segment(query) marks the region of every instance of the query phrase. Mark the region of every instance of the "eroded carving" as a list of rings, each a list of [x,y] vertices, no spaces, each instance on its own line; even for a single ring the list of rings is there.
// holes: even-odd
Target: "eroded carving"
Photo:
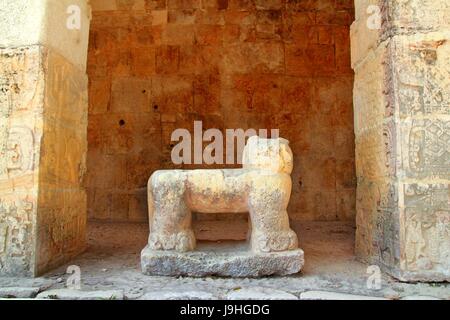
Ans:
[[[413,120],[410,125],[405,125],[405,130],[407,142],[408,158],[406,162],[408,165],[408,174],[413,177],[433,177],[446,179],[450,178],[450,172],[448,169],[450,165],[450,121],[434,120]]]
[[[379,251],[379,256],[381,260],[385,265],[390,266],[398,264],[400,259],[399,223],[398,216],[398,194],[396,185],[392,183],[383,184],[383,188],[379,188],[380,197],[378,201],[376,224],[376,231],[377,247]]]
[[[35,140],[38,134],[35,125],[42,111],[44,91],[44,79],[42,70],[40,46],[34,46],[11,49],[0,49],[0,184],[0,274],[17,275],[33,275],[35,248],[35,231],[33,227],[37,204],[36,183],[31,174],[35,168],[36,145]]]
[[[289,250],[297,247],[297,238],[295,234],[289,227],[289,222],[286,209],[289,201],[291,190],[292,153],[286,140],[264,139],[251,137],[244,151],[243,169],[215,170],[164,170],[155,172],[149,180],[149,189],[148,193],[151,227],[149,242],[151,248],[157,250],[166,250],[189,251],[195,249],[195,240],[191,225],[191,211],[204,213],[237,212],[250,212],[252,224],[251,242],[253,251],[269,252]]]
[[[33,241],[32,218],[32,212],[35,207],[33,199],[30,195],[14,198],[15,197],[0,198],[0,273],[7,274],[17,274],[19,273],[26,274],[30,273],[32,250],[34,250]]]
[[[449,270],[450,266],[450,205],[449,186],[440,184],[412,184],[404,186],[406,225],[406,260],[408,269],[413,271],[430,270]]]
[[[9,175],[17,175],[28,171],[33,170],[34,162],[34,138],[33,131],[27,127],[21,126],[17,126],[10,129],[9,134],[7,145],[7,167]]]
[[[398,44],[399,53],[397,53],[398,61],[396,62],[397,70],[398,94],[401,117],[410,116],[440,114],[446,115],[450,114],[449,101],[450,84],[449,80],[450,74],[450,70],[447,62],[445,59],[450,49],[450,45],[446,40],[438,39],[439,40],[415,41],[406,46],[402,43]],[[404,59],[408,59],[406,64]]]
[[[250,212],[251,229],[249,233],[250,251],[256,255],[277,252],[285,252],[298,249],[298,239],[294,231],[290,228],[287,208],[291,192],[291,174],[293,166],[293,156],[286,139],[264,139],[254,136],[249,139],[243,153],[243,169],[211,170],[164,170],[155,172],[150,178],[148,186],[150,232],[148,248],[155,251],[166,251],[185,252],[192,251],[197,247],[191,224],[191,211],[205,213]],[[270,274],[270,266],[263,272]],[[294,269],[298,272],[299,266]]]

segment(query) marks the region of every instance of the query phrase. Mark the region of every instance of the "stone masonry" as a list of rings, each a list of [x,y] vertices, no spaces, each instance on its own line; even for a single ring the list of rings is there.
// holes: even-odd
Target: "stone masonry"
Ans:
[[[450,3],[446,1],[357,1],[355,22],[352,27],[352,63],[356,74],[354,91],[357,175],[358,180],[357,201],[357,227],[356,252],[363,260],[378,264],[397,278],[410,281],[423,280],[448,281],[450,277],[450,99],[450,41]],[[381,9],[381,25],[379,30],[368,30],[366,9],[369,4],[377,4]]]
[[[3,0],[0,15],[1,36],[0,43],[0,275],[17,275],[36,276],[63,263],[85,250],[86,195],[81,185],[87,150],[87,77],[85,73],[87,40],[89,24],[88,10],[84,1],[50,1]],[[76,2],[83,10],[83,30],[74,32],[64,29],[66,21],[66,6]]]
[[[296,220],[353,220],[355,215],[355,185],[353,117],[352,98],[353,72],[350,66],[349,26],[353,20],[353,1],[318,0],[308,1],[193,0],[141,1],[92,0],[93,17],[91,28],[88,63],[90,105],[89,110],[89,141],[87,182],[89,218],[102,221],[147,221],[146,194],[147,174],[159,169],[192,168],[218,168],[224,166],[174,166],[169,157],[174,143],[170,141],[171,132],[178,127],[192,130],[194,120],[202,120],[204,128],[232,129],[239,128],[280,128],[280,135],[291,141],[291,147],[296,157],[293,175],[293,194],[289,209],[290,217]],[[197,219],[215,219],[220,218],[197,215]],[[232,218],[246,219],[247,215]]]
[[[191,128],[195,120],[202,120],[205,128],[280,128],[280,135],[289,139],[295,157],[292,200],[288,209],[291,220],[353,220],[356,211],[356,254],[363,262],[379,265],[388,273],[404,281],[450,281],[450,108],[449,101],[450,5],[447,0],[357,0],[288,0],[0,0],[0,275],[36,276],[70,260],[85,248],[85,230],[87,218],[102,221],[146,221],[146,185],[149,174],[158,169],[196,169],[192,166],[175,167],[170,163],[171,133],[176,128]],[[80,28],[67,28],[68,9],[72,4],[80,8]],[[381,25],[372,27],[379,9]],[[231,215],[231,221],[241,219],[247,227],[245,217]],[[224,236],[231,229],[218,226]],[[207,219],[198,214],[196,220]]]

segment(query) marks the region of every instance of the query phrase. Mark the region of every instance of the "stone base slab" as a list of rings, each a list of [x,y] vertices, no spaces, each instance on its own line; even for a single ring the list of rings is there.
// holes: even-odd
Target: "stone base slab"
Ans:
[[[302,268],[304,264],[304,252],[300,249],[280,252],[266,253],[254,253],[250,251],[247,243],[238,243],[231,241],[217,243],[215,242],[203,242],[198,243],[196,250],[183,253],[172,251],[156,251],[149,249],[149,247],[144,248],[141,254],[141,260],[142,272],[147,275],[160,276],[190,276],[195,277],[214,276],[237,277],[256,277],[272,275],[286,275],[298,273]]]

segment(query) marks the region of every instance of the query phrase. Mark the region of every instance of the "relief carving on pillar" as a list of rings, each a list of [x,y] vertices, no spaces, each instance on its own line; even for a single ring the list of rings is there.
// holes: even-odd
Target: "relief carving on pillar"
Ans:
[[[387,268],[393,268],[399,264],[400,258],[399,220],[398,199],[398,194],[396,182],[387,180],[374,182],[361,180],[358,186],[358,192],[357,203],[358,213],[356,221],[357,226],[356,239],[356,253],[370,263],[384,264]]]
[[[43,99],[43,74],[41,73],[40,48],[37,46],[18,49],[6,49],[0,50],[0,106],[3,106],[0,110],[0,118],[7,117],[13,113],[27,111],[35,109],[40,104],[36,102]]]
[[[383,139],[385,155],[385,165],[389,176],[392,177],[396,175],[397,171],[396,159],[397,155],[397,140],[396,133],[397,131],[395,123],[393,121],[389,121],[383,125]]]
[[[6,158],[7,160],[6,166],[8,171],[8,176],[16,176],[25,173],[34,169],[34,135],[32,130],[24,126],[14,126],[9,131],[9,136],[7,142]]]
[[[87,112],[84,111],[87,106],[87,76],[71,64],[63,57],[49,50],[48,55],[48,62],[49,66],[47,74],[46,104],[51,118],[46,120],[56,121],[67,127],[76,130],[81,123],[87,123]]]
[[[7,248],[6,249],[8,230],[8,225],[4,224],[0,224],[0,254],[1,254],[5,253]]]
[[[19,272],[30,273],[30,268],[33,245],[32,215],[35,208],[35,201],[31,195],[22,195],[19,197],[0,198],[0,273],[9,274],[15,274]]]
[[[407,268],[412,271],[419,270],[449,270],[450,266],[450,190],[449,185],[437,184],[412,184],[404,186],[406,229],[405,234],[406,238],[405,249]]]
[[[36,207],[35,182],[31,179],[18,179],[31,173],[35,168],[35,159],[36,135],[34,125],[42,110],[44,91],[44,79],[41,62],[41,52],[39,46],[0,50],[0,190],[0,252],[0,274],[29,275],[33,273],[32,259],[34,254],[34,230],[33,226]]]
[[[356,138],[356,164],[357,174],[359,177],[364,176],[365,179],[372,180],[377,180],[384,177],[390,177],[395,176],[397,169],[396,163],[397,149],[396,127],[394,122],[387,122],[380,127],[382,128],[377,127]]]
[[[450,44],[445,40],[434,40],[432,41],[414,41],[407,46],[403,43],[398,44],[397,60],[396,65],[398,65],[396,73],[400,114],[403,117],[421,115],[450,115],[450,67],[445,58],[450,54]]]
[[[384,188],[379,188],[380,196],[377,208],[376,224],[375,228],[376,232],[376,238],[377,248],[379,251],[379,258],[384,264],[391,267],[399,264],[400,256],[399,226],[398,215],[398,194],[396,185],[392,183],[388,183],[382,186]]]
[[[448,168],[450,167],[450,121],[434,120],[414,120],[405,124],[403,129],[405,134],[406,151],[404,155],[404,164],[406,167],[408,176],[416,178],[433,177],[433,178],[450,179],[450,172]]]

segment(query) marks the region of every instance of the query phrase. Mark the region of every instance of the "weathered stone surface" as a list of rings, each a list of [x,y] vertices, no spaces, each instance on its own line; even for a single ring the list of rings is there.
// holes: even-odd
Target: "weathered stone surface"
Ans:
[[[245,288],[241,288],[230,291],[226,296],[226,300],[298,300],[298,297],[290,293],[284,291],[271,288],[259,287],[247,287]]]
[[[148,185],[148,198],[150,229],[148,248],[155,251],[170,251],[183,252],[195,250],[196,241],[192,226],[192,211],[204,213],[250,212],[251,231],[249,235],[250,249],[253,254],[288,251],[298,248],[297,235],[290,229],[287,211],[292,185],[290,176],[293,166],[293,156],[287,140],[280,138],[266,139],[254,136],[249,139],[243,151],[243,168],[224,170],[169,170],[157,171],[150,177]],[[147,259],[143,256],[144,272],[151,275],[153,270],[149,268]],[[191,274],[186,269],[176,270],[176,265],[173,274]],[[276,267],[275,273],[283,272]],[[196,268],[202,266],[198,262]]]
[[[446,1],[412,1],[407,3],[382,1],[362,1],[356,6],[357,20],[352,27],[353,66],[356,72],[354,98],[355,109],[356,165],[358,183],[357,198],[357,226],[356,253],[364,260],[379,265],[396,277],[406,281],[448,281],[449,246],[448,235],[448,217],[449,151],[448,117],[449,67],[449,38],[448,19],[442,18],[450,12]],[[376,30],[368,30],[366,11],[368,4],[379,5],[382,20],[381,27]],[[417,12],[422,12],[420,19]]]
[[[36,220],[37,228],[37,237],[39,242],[36,253],[36,273],[41,274],[72,258],[80,253],[85,249],[86,209],[86,194],[81,182],[86,168],[87,138],[86,130],[87,126],[87,78],[84,72],[69,62],[62,56],[50,50],[45,50],[45,76],[46,86],[44,103],[43,136],[41,143],[41,148],[46,154],[40,158],[39,169],[39,190],[38,207],[39,213]]]
[[[279,1],[172,1],[146,1],[138,0],[118,1],[90,0],[93,10],[88,59],[88,72],[90,80],[89,145],[87,178],[89,218],[116,221],[147,221],[147,215],[142,193],[147,183],[138,177],[144,172],[151,172],[159,169],[192,168],[188,165],[176,166],[170,161],[170,151],[173,146],[170,136],[174,129],[185,128],[191,131],[193,120],[202,120],[208,128],[224,129],[229,128],[280,128],[282,135],[291,141],[293,152],[302,156],[305,167],[318,169],[317,161],[328,163],[323,179],[329,187],[325,190],[317,185],[307,186],[297,168],[293,185],[293,198],[290,204],[290,218],[297,220],[345,220],[354,218],[355,208],[351,203],[356,187],[337,185],[334,179],[337,173],[347,169],[341,160],[354,161],[354,144],[352,110],[353,73],[350,66],[349,26],[353,17],[353,1],[327,1],[302,3]],[[153,115],[159,117],[154,121],[148,120],[153,132],[150,139],[141,139],[142,134],[134,122],[126,120],[131,114],[145,119]],[[117,183],[122,178],[133,182],[118,188]],[[115,167],[100,169],[106,162]],[[145,161],[135,164],[137,158],[146,157]],[[214,237],[212,229],[205,233]],[[213,168],[204,164],[198,168]]]
[[[142,251],[141,258],[141,264],[143,273],[149,275],[161,275],[165,276],[182,275],[197,277],[202,277],[211,275],[233,277],[258,277],[268,275],[285,275],[297,273],[300,271],[304,263],[304,255],[301,249],[287,251],[266,253],[251,253],[247,244],[225,243],[219,244],[200,243],[195,251],[191,251],[183,253],[179,253],[175,251],[155,251],[147,247]]]
[[[176,290],[166,291],[168,290],[160,290],[162,291],[149,292],[140,297],[139,300],[218,300],[218,297],[211,293],[204,291],[181,291],[177,292]]]
[[[169,133],[200,118],[216,127],[244,126],[284,128],[295,152],[305,156],[297,163],[308,170],[294,172],[293,217],[300,219],[347,219],[353,216],[353,141],[350,94],[352,78],[349,68],[348,28],[353,12],[353,1],[286,1],[224,1],[113,1],[93,0],[96,16],[89,59],[93,95],[89,141],[93,177],[89,178],[91,217],[112,220],[145,221],[145,179],[141,173],[168,166]],[[449,252],[448,229],[449,143],[449,3],[443,0],[405,1],[362,0],[356,3],[356,22],[352,28],[353,66],[356,72],[355,99],[356,162],[358,179],[357,209],[358,213],[357,250],[362,258],[382,265],[393,274],[405,280],[448,280]],[[4,35],[0,45],[15,49],[2,49],[0,138],[0,273],[32,274],[43,271],[81,251],[83,247],[86,196],[81,185],[86,155],[86,80],[84,68],[90,16],[86,0],[39,1],[4,0],[9,9],[0,13],[1,29]],[[60,27],[73,3],[82,8],[81,31]],[[367,8],[369,4],[379,5],[382,17],[381,28],[369,30]],[[314,171],[318,163],[323,170]]]
[[[247,217],[241,218],[240,216],[232,215],[233,218],[228,219],[228,214],[214,215],[210,219],[208,214],[206,219],[199,219],[197,214],[193,218],[193,229],[197,240],[208,240],[212,241],[225,240],[234,240],[232,241],[246,240],[249,229],[249,222]]]
[[[31,276],[39,274],[79,253],[84,249],[85,211],[85,194],[81,187],[81,181],[85,171],[87,111],[87,79],[85,73],[86,54],[89,25],[87,2],[83,0],[58,2],[42,0],[31,5],[26,1],[6,2],[9,14],[5,15],[3,10],[0,17],[0,28],[5,35],[2,46],[12,46],[1,50],[0,99],[0,159],[0,273]],[[77,5],[80,9],[82,28],[79,32],[72,32],[67,28],[58,27],[66,21],[68,5]],[[10,23],[12,17],[16,23]]]
[[[450,23],[448,18],[450,13],[450,5],[447,1],[435,0],[415,0],[407,2],[397,1],[385,3],[385,19],[384,28],[386,33],[390,35],[395,34],[408,34],[420,32],[426,33],[432,31],[441,31],[450,27]]]
[[[415,301],[424,300],[442,300],[440,299],[435,297],[429,296],[417,295],[413,295],[411,296],[407,296],[400,299],[403,300],[411,300]]]
[[[37,213],[38,193],[38,177],[40,142],[42,138],[42,112],[44,101],[44,86],[43,57],[42,48],[38,46],[33,46],[16,49],[0,49],[1,60],[0,89],[0,102],[1,106],[0,117],[0,231],[0,274],[19,275],[33,275],[35,268],[35,248],[34,243],[36,238],[35,219]]]
[[[389,84],[390,78],[389,69],[379,67],[388,65],[389,56],[392,46],[388,43],[382,43],[377,47],[372,48],[355,68],[355,81],[354,98],[355,112],[356,172],[358,185],[356,199],[356,223],[357,227],[355,247],[357,255],[361,258],[371,263],[382,265],[387,269],[394,265],[398,265],[400,258],[400,241],[397,235],[399,231],[398,191],[395,179],[397,172],[396,160],[397,154],[397,131],[390,102],[390,98],[386,93],[391,93]],[[357,45],[361,39],[353,37],[353,43]],[[365,19],[363,28],[361,32],[366,30]],[[361,47],[355,50],[362,51]],[[374,31],[367,31],[369,34]]]
[[[84,70],[86,68],[88,39],[90,18],[90,8],[85,0],[62,0],[58,1],[48,0],[38,0],[33,2],[25,0],[3,0],[2,7],[9,9],[0,11],[0,24],[3,36],[0,40],[0,47],[18,47],[30,45],[42,45],[53,49],[63,55],[69,62]],[[75,30],[67,27],[67,23],[69,17],[68,10],[71,5],[76,6],[80,9],[80,28]]]
[[[405,259],[402,264],[404,271],[404,277],[420,280],[421,279],[450,279],[450,210],[449,195],[450,189],[448,184],[429,184],[419,183],[417,184],[404,184],[402,190],[404,202],[404,207],[401,208],[405,216]]]
[[[300,294],[300,300],[390,300],[384,298],[367,296],[357,295],[342,293],[323,291],[307,291],[305,292]]]
[[[14,287],[2,287],[4,288],[0,288],[0,298],[33,298],[39,293],[40,289],[38,286],[38,288]]]
[[[448,19],[450,8],[448,2],[440,0],[429,0],[423,1],[417,0],[405,2],[401,1],[371,0],[359,0],[355,2],[355,13],[356,21],[351,25],[352,51],[352,65],[355,67],[363,60],[384,41],[390,37],[401,35],[410,35],[420,33],[424,34],[436,31],[448,31],[449,25]],[[374,24],[375,20],[381,23],[377,26]],[[370,11],[368,6],[372,6]]]
[[[77,264],[82,269],[82,287],[85,291],[108,290],[115,288],[124,289],[125,299],[137,299],[146,293],[170,292],[180,294],[187,292],[198,294],[198,292],[208,292],[222,299],[229,293],[240,288],[248,289],[254,287],[280,290],[298,296],[303,292],[311,290],[318,290],[360,295],[384,297],[394,299],[414,295],[431,296],[446,300],[450,298],[450,283],[410,283],[397,281],[382,273],[382,285],[380,290],[367,289],[367,266],[354,258],[353,224],[348,222],[302,222],[293,222],[293,228],[302,238],[302,242],[306,252],[310,252],[307,263],[299,276],[252,278],[234,278],[212,277],[201,278],[185,277],[147,277],[136,266],[141,248],[148,240],[148,227],[142,224],[130,223],[113,223],[91,222],[88,226],[88,251],[68,264]],[[66,265],[49,273],[44,277],[36,279],[0,277],[0,287],[41,287],[43,291],[50,286],[61,285],[70,275],[63,275],[66,271]]]
[[[149,179],[148,188],[148,198],[150,229],[149,248],[156,250],[175,250],[179,252],[189,251],[195,249],[195,239],[191,223],[191,212],[209,213],[250,212],[252,230],[250,236],[251,250],[255,252],[269,252],[290,250],[297,248],[298,244],[297,236],[289,227],[287,208],[291,192],[291,181],[290,176],[293,166],[293,157],[287,140],[281,138],[275,139],[265,139],[254,136],[248,140],[243,152],[243,169],[212,170],[164,170],[155,172]]]
[[[38,300],[39,299],[68,300],[123,300],[123,292],[120,290],[98,291],[87,291],[67,289],[53,289],[41,293],[37,295]]]
[[[406,120],[402,125],[402,132],[403,136],[402,145],[404,150],[403,157],[403,166],[408,177],[415,178],[441,179],[450,180],[450,174],[448,169],[450,154],[448,147],[450,144],[450,121],[436,119],[435,121],[430,119],[424,120]]]
[[[286,211],[291,191],[290,173],[293,167],[293,157],[287,140],[281,138],[273,139],[265,139],[254,136],[248,140],[243,152],[243,168],[224,170],[171,170],[157,171],[150,177],[148,187],[148,196],[150,231],[148,246],[142,251],[141,260],[143,273],[151,275],[188,275],[193,276],[216,275],[240,277],[298,273],[303,265],[303,252],[297,248],[298,240],[294,231],[290,229],[288,216]],[[196,241],[192,226],[191,210],[200,213],[250,212],[251,226],[249,237],[249,245],[241,246],[237,252],[228,246],[220,249],[208,248],[195,252]]]

